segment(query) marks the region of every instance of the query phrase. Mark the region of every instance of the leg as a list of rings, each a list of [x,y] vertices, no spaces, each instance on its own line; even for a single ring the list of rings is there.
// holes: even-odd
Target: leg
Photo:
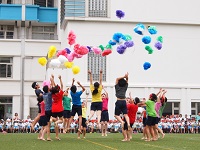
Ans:
[[[94,115],[94,111],[92,110],[91,110],[89,115],[88,120],[87,122],[91,121],[90,120],[93,116]]]
[[[35,124],[39,121],[40,117],[40,113],[38,113],[38,114],[35,118],[33,122],[31,124],[31,129],[34,130],[34,128]]]
[[[101,110],[99,110],[96,112],[97,118],[97,124],[99,129],[100,129],[99,125],[100,127],[101,114]]]

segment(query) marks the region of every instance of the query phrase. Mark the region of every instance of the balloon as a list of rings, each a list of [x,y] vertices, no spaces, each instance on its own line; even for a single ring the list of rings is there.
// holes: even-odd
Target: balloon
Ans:
[[[152,34],[156,34],[157,32],[157,30],[155,26],[149,26],[148,29],[149,33]]]
[[[74,58],[81,58],[83,55],[78,54],[75,52],[72,53],[72,54]]]
[[[112,50],[111,49],[107,49],[102,52],[102,56],[106,56],[112,53]]]
[[[50,46],[49,49],[48,54],[48,58],[52,58],[56,53],[56,47],[54,46]]]
[[[102,45],[100,45],[99,48],[103,51],[104,50],[104,46]]]
[[[127,47],[125,46],[127,45],[119,45],[117,48],[117,52],[120,54],[124,54],[125,51]]]
[[[54,67],[57,68],[55,67],[59,68],[61,64],[61,62],[57,59],[52,59],[50,62],[50,66]]]
[[[68,41],[68,44],[71,45],[75,44],[76,36],[73,31],[70,31],[68,35],[68,39],[67,37]]]
[[[60,55],[64,55],[68,53],[67,52],[64,48],[64,50],[59,50],[56,55],[58,58]]]
[[[74,66],[72,69],[73,74],[77,74],[81,71],[80,70],[79,66]]]
[[[132,39],[131,35],[125,35],[126,39],[126,41],[128,41],[132,40]]]
[[[154,46],[155,47],[159,50],[161,50],[162,46],[162,43],[158,41],[157,41]]]
[[[47,59],[44,57],[40,57],[42,58],[38,58],[38,61],[40,65],[45,66],[47,63]]]
[[[149,36],[145,36],[142,38],[142,42],[145,44],[149,44],[151,41],[151,37]]]
[[[44,80],[42,86],[45,87],[43,86],[48,86],[50,89],[50,86],[51,82],[47,80]]]
[[[75,64],[72,62],[68,62],[68,61],[64,63],[64,66],[67,68],[73,68],[71,67]]]
[[[145,48],[148,52],[150,54],[154,53],[153,52],[153,49],[150,47],[152,46],[146,45]]]
[[[67,61],[67,58],[65,56],[61,55],[58,57],[58,60],[62,63],[60,64],[65,64],[63,63]]]
[[[162,36],[158,36],[157,39],[157,41],[161,42],[162,44],[163,42],[163,37]]]
[[[128,41],[124,42],[124,44],[127,48],[132,47],[134,46],[134,42],[132,41]]]
[[[92,49],[95,54],[101,54],[101,52],[102,52],[100,48],[94,47]]]
[[[68,55],[67,58],[69,62],[72,62],[74,59],[74,54],[72,53]]]
[[[144,70],[148,70],[151,66],[152,65],[148,62],[145,62],[143,65]]]
[[[145,26],[142,24],[137,24],[135,28],[134,27],[134,32],[140,35],[143,35],[144,29],[145,31]]]
[[[74,47],[74,52],[80,55],[86,55],[89,51],[89,49],[85,46],[80,46],[79,44],[75,44]]]
[[[120,10],[116,10],[116,16],[121,19],[122,18],[126,15],[125,14],[124,12]]]

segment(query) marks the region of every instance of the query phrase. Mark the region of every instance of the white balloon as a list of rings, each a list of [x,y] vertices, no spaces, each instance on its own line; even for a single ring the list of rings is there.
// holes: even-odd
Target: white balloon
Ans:
[[[50,66],[55,68],[59,68],[61,64],[61,62],[57,59],[52,59],[50,63]]]
[[[66,63],[67,59],[65,56],[61,55],[59,55],[58,59],[63,65],[65,61]]]

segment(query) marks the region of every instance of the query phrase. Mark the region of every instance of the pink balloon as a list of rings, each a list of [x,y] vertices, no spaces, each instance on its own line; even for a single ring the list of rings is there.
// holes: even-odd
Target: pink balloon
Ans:
[[[81,58],[83,55],[78,54],[75,52],[72,53],[75,58]]]
[[[70,31],[68,35],[68,39],[67,37],[68,41],[68,44],[71,45],[75,44],[76,35],[75,35],[73,31]]]
[[[43,84],[43,87],[47,85],[50,89],[51,82],[47,80],[44,80],[42,86]]]
[[[67,55],[67,58],[69,62],[72,62],[74,60],[74,56],[72,52],[71,54]]]
[[[94,47],[92,49],[95,54],[101,54],[101,52],[102,52],[100,48]]]

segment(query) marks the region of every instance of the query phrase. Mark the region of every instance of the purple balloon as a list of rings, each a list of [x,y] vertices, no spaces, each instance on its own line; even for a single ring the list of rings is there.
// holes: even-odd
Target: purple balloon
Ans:
[[[133,47],[134,46],[134,42],[132,41],[127,41],[123,44],[127,47]]]
[[[156,49],[161,50],[162,46],[162,43],[158,41],[157,41],[154,46],[156,47],[154,48],[158,48]]]
[[[117,47],[117,51],[119,54],[123,54],[125,51],[127,47],[125,46],[127,45],[121,45]]]

